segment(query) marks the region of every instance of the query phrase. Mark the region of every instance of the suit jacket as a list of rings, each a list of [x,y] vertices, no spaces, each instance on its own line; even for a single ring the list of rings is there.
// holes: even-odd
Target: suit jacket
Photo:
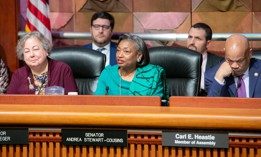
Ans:
[[[224,58],[208,52],[207,57],[206,71],[211,68],[215,66],[224,61]]]
[[[222,62],[223,62],[224,58],[211,53],[207,52],[207,61],[205,71],[206,71],[211,68],[217,65]],[[207,94],[206,90],[200,89],[199,94],[197,95],[202,96],[207,96]]]
[[[205,73],[205,88],[208,92],[208,96],[216,96],[233,97],[237,97],[236,86],[235,82],[234,81],[234,77],[232,76],[225,78],[225,85],[221,85],[214,79],[216,72],[219,68],[221,64],[218,65],[212,68]],[[249,97],[251,97],[260,98],[261,96],[261,60],[260,60],[253,58],[252,58],[250,62],[249,71]]]
[[[110,65],[114,65],[117,64],[116,56],[117,48],[117,43],[113,42],[112,42],[110,44],[110,51],[109,49],[110,53]],[[84,47],[91,49],[92,49],[92,43],[90,43],[83,46]]]

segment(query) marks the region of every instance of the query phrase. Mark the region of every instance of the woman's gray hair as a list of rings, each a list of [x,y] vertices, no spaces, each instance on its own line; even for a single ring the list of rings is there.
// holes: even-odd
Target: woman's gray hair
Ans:
[[[49,40],[44,37],[41,33],[37,31],[33,31],[33,32],[26,33],[26,34],[22,36],[19,40],[16,48],[17,58],[20,60],[24,60],[24,56],[23,55],[25,43],[28,39],[33,38],[35,38],[39,40],[44,50],[49,54],[50,54],[52,49],[52,45],[49,41]]]
[[[118,46],[119,44],[122,40],[129,40],[134,42],[136,46],[137,51],[142,54],[142,57],[140,61],[138,62],[137,63],[138,67],[142,67],[148,65],[150,61],[149,52],[147,47],[145,43],[140,37],[136,35],[127,34],[123,34],[119,37]]]

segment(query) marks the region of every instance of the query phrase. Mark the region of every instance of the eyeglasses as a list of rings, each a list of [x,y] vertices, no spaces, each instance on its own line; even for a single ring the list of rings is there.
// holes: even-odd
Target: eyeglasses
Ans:
[[[93,28],[97,30],[100,30],[98,29],[102,28],[102,30],[108,30],[112,27],[111,26],[105,25],[94,24],[96,25],[92,25]]]

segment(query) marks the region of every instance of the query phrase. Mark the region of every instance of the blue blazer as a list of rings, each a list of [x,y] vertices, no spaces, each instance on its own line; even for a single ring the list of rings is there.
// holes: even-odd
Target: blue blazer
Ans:
[[[110,45],[110,65],[114,65],[117,64],[116,56],[117,48],[117,43],[113,42],[111,42]],[[90,43],[88,44],[82,46],[86,48],[92,49],[92,43]]]
[[[228,76],[230,77],[225,78],[225,85],[221,85],[214,79],[216,72],[219,68],[222,63],[220,63],[220,64],[212,68],[205,73],[205,88],[208,93],[208,96],[212,96],[231,97],[237,97],[236,87],[233,76]],[[255,59],[256,58],[251,58],[250,62],[249,71],[249,97],[257,98],[261,98],[261,60]]]

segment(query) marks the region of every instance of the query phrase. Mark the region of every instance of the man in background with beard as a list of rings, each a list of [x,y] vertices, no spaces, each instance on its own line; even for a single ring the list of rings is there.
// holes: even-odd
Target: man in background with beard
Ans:
[[[94,14],[91,19],[91,23],[90,32],[92,36],[92,43],[86,44],[88,45],[84,45],[84,47],[99,51],[104,54],[106,55],[106,65],[104,66],[110,65],[114,65],[117,63],[116,60],[117,43],[111,41],[111,38],[113,34],[114,24],[114,17],[110,14],[106,12],[98,12]]]
[[[207,94],[204,89],[205,89],[204,75],[207,70],[220,63],[224,60],[223,58],[208,52],[207,51],[212,39],[212,32],[211,27],[204,23],[197,23],[193,25],[192,26],[188,32],[187,47],[188,48],[195,51],[196,51],[202,55],[201,75],[200,89],[199,96],[206,96]]]

